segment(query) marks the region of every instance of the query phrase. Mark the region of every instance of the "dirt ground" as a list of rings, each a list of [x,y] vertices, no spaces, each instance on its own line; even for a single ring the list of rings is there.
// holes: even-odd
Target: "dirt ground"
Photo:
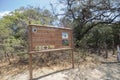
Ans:
[[[34,69],[33,74],[34,80],[120,80],[120,63],[117,62],[116,57],[115,55],[109,55],[109,58],[107,59],[105,59],[101,57],[95,57],[94,55],[94,58],[89,56],[90,57],[86,57],[86,61],[84,62],[82,61],[75,63],[75,67],[76,68],[72,69],[70,64],[62,65],[52,66],[48,67],[44,67],[36,69]],[[8,75],[0,75],[0,80],[29,80],[29,74],[28,70],[24,70],[24,71],[13,75],[12,73]]]

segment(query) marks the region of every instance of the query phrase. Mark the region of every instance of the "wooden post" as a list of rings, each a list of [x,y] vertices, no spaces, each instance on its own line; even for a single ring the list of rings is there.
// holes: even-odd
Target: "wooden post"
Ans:
[[[74,57],[73,48],[72,51],[72,68],[74,68]]]
[[[31,49],[31,38],[32,40],[31,35],[31,28],[32,27],[28,26],[28,31],[29,29],[28,34],[28,41],[27,39],[28,43],[28,49],[29,61],[29,80],[32,80],[32,76],[33,78],[32,73],[32,54],[30,53]],[[29,26],[31,23],[31,21],[29,21]]]
[[[117,59],[119,63],[120,61],[120,48],[118,44],[117,46]]]
[[[74,68],[74,55],[73,51],[74,47],[73,42],[73,30],[71,33],[71,41],[72,53],[72,68]]]
[[[29,80],[32,80],[33,76],[32,75],[32,55],[33,54],[29,53]]]

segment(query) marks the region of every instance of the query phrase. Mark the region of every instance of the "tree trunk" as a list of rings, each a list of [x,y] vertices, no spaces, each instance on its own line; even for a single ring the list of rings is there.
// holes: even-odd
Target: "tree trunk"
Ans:
[[[10,65],[11,63],[9,54],[5,51],[5,57],[9,63]]]
[[[11,53],[11,56],[14,60],[14,55],[15,54]]]
[[[105,42],[105,58],[108,58],[108,54],[107,45]]]
[[[111,55],[115,55],[115,50],[114,39],[112,42],[112,48],[113,54]]]
[[[100,57],[101,53],[101,44],[99,40],[98,45],[98,54]]]

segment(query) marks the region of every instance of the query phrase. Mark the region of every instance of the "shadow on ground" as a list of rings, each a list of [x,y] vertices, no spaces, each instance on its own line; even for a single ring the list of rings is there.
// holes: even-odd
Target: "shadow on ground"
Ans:
[[[103,64],[120,64],[120,62],[100,62]]]
[[[65,69],[53,72],[39,77],[32,79],[35,80],[42,79],[43,78],[57,73],[67,71],[72,69],[74,68],[67,68],[69,69]]]

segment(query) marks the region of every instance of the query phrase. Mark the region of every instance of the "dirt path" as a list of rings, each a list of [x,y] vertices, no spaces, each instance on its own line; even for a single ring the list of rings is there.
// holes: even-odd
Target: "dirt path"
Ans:
[[[75,67],[75,69],[68,68],[67,70],[66,66],[60,66],[46,67],[35,70],[34,71],[33,76],[34,74],[34,80],[120,80],[120,62],[119,64],[116,60],[116,57],[113,56],[113,59],[110,59],[110,58],[106,60],[102,60],[104,59],[100,60],[103,62],[99,64],[97,64],[89,62],[85,63],[84,61],[84,64],[80,64],[80,65]],[[25,71],[16,75],[7,75],[5,76],[1,79],[0,80],[29,80],[29,75],[28,71]],[[69,66],[67,66],[67,67],[71,67]],[[61,71],[58,71],[59,70]]]
[[[110,55],[108,56],[111,56],[107,59],[100,58],[101,63],[99,64],[97,64],[89,62],[90,60],[91,62],[90,58],[91,59],[89,56],[88,61],[88,62],[83,64],[84,65],[78,65],[80,66],[74,69],[68,69],[55,73],[51,74],[41,77],[34,79],[37,80],[120,80],[120,62],[119,64],[116,60],[116,56]]]
[[[75,68],[77,69],[72,69],[61,72],[55,73],[51,75],[46,76],[39,78],[35,79],[38,80],[120,80],[120,63],[116,63],[112,62],[114,63],[106,63],[96,67],[92,69],[92,68],[84,70],[79,69]]]
[[[55,69],[47,69],[43,68],[42,70],[36,70],[34,73],[34,77],[37,77],[33,80],[120,80],[120,63],[115,63],[113,62],[111,63],[107,62],[109,63],[104,63],[100,65],[93,68],[85,69],[76,68],[74,69],[65,69],[61,71],[55,71]],[[28,80],[28,72],[24,72],[26,73],[21,73],[17,75],[13,76],[6,76],[6,79],[4,80]],[[48,73],[50,74],[47,74]],[[45,74],[47,75],[44,75]]]

